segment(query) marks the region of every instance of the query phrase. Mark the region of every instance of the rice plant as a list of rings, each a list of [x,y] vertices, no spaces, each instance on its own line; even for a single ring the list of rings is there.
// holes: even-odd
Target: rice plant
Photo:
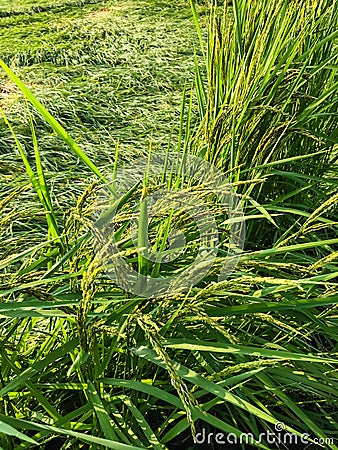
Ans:
[[[192,3],[191,23],[197,24],[197,42],[208,47],[195,52],[196,95],[185,92],[170,141],[168,132],[166,151],[189,156],[199,155],[224,171],[242,202],[247,233],[245,251],[228,279],[217,278],[227,256],[229,219],[213,195],[207,194],[202,179],[191,183],[180,173],[170,173],[167,159],[154,178],[150,177],[159,147],[124,154],[123,143],[108,148],[99,140],[94,150],[85,140],[96,127],[107,126],[77,98],[73,111],[46,101],[22,78],[32,72],[23,70],[20,77],[2,60],[0,64],[5,74],[27,100],[3,106],[4,144],[18,154],[14,159],[0,160],[1,177],[0,221],[2,258],[0,265],[0,318],[3,332],[0,350],[0,446],[5,449],[34,448],[81,449],[202,448],[198,441],[201,432],[238,436],[245,432],[252,438],[237,448],[272,448],[266,437],[259,441],[261,432],[275,431],[277,422],[298,437],[306,433],[317,448],[337,448],[337,243],[337,192],[335,108],[337,100],[336,57],[337,6],[331,1],[234,1],[232,6],[210,7],[210,23],[207,29],[197,16],[203,9]],[[174,212],[175,191],[197,195],[211,210],[220,231],[220,243],[212,266],[203,278],[186,290],[176,289],[149,298],[128,292],[108,276],[105,247],[96,248],[94,224],[103,223],[113,210],[118,228],[108,228],[129,266],[140,274],[161,278],[188,268],[200,242],[196,229],[186,216]],[[132,229],[132,221],[147,222],[146,196],[164,186],[170,190],[172,203],[159,210],[151,225]],[[180,257],[162,264],[144,252],[149,240],[154,251],[175,252],[182,248],[167,249],[167,239],[172,228],[180,229],[186,238]],[[122,195],[118,190],[121,180],[116,176],[123,163],[132,168],[135,157],[148,152],[149,156],[141,181],[137,178]],[[74,121],[83,132],[81,139],[67,127]],[[14,55],[12,62],[25,65],[30,61]],[[27,117],[24,123],[15,121],[17,110]],[[52,132],[59,137],[58,144],[49,145]],[[111,201],[102,209],[101,192]],[[75,67],[57,69],[66,73],[76,73]],[[162,10],[169,12],[160,1],[155,4]],[[101,77],[108,76],[105,68],[100,68]],[[98,103],[94,111],[103,112]],[[109,101],[108,88],[103,97]],[[115,141],[122,137],[116,130]]]

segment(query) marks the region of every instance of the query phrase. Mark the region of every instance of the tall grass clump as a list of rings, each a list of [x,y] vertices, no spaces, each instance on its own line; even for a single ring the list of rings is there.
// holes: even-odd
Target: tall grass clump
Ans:
[[[234,1],[231,8],[226,1],[223,8],[212,7],[207,34],[207,44],[204,50],[205,64],[200,68],[196,63],[196,87],[200,120],[193,145],[194,151],[229,172],[230,179],[244,183],[237,190],[265,208],[265,214],[279,214],[275,222],[283,228],[295,227],[295,222],[307,216],[327,198],[336,192],[336,182],[325,180],[325,186],[321,182],[323,176],[336,177],[337,119],[338,86],[337,67],[337,33],[338,15],[337,4],[330,0],[290,2],[286,0],[262,1],[240,1]],[[266,229],[263,223],[257,221],[248,227],[247,241],[254,247],[257,240],[269,247],[278,237],[283,240],[281,232]],[[203,49],[203,37],[194,2],[191,3]]]
[[[313,176],[322,175],[332,156],[331,150],[337,142],[337,109],[338,95],[337,58],[338,16],[337,3],[331,0],[302,1],[274,0],[270,1],[236,0],[229,7],[229,2],[224,2],[224,8],[213,6],[207,33],[207,44],[204,50],[202,33],[193,0],[191,2],[205,56],[205,65],[196,65],[196,82],[200,122],[195,138],[195,151],[217,165],[230,172],[234,180],[259,179],[262,175],[269,176],[267,183],[255,190],[255,196],[265,200],[276,200],[279,195],[289,193],[292,186],[276,170],[296,171],[299,175]]]

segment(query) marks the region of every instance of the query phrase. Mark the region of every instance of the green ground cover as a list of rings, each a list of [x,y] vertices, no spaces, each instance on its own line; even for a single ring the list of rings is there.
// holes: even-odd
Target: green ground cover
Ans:
[[[14,65],[19,76],[26,81],[37,96],[68,130],[90,157],[94,156],[97,165],[106,169],[112,164],[116,143],[120,142],[121,159],[144,154],[148,151],[150,139],[154,148],[166,148],[171,132],[175,139],[178,133],[181,97],[184,86],[192,83],[194,66],[193,52],[197,39],[188,5],[178,1],[167,5],[163,2],[96,2],[41,2],[42,6],[50,7],[47,11],[35,12],[36,3],[10,3],[2,11],[23,11],[20,15],[1,17],[0,52],[5,61]],[[42,157],[48,171],[51,188],[57,192],[57,202],[63,210],[73,204],[90,181],[90,174],[37,116],[37,126]],[[1,73],[2,96],[6,111],[15,129],[29,148],[31,140],[25,103],[6,77]],[[20,157],[12,152],[13,145],[3,122],[1,126],[2,146],[0,160],[5,169],[6,183],[12,184],[13,189],[26,183]],[[33,211],[39,214],[33,197],[29,208],[30,195],[25,193],[26,198],[18,215],[32,217]],[[32,243],[40,241],[41,237],[33,225]]]
[[[64,8],[58,1],[47,11],[34,14],[28,5],[22,14],[2,18],[0,51],[4,60],[19,67],[19,75],[28,80],[39,98],[44,98],[45,103],[69,128],[85,145],[90,141],[94,143],[99,142],[103,152],[115,145],[116,139],[120,138],[122,146],[132,147],[132,153],[146,151],[150,133],[156,145],[167,141],[172,124],[177,119],[183,86],[193,81],[193,50],[196,39],[188,7],[180,2],[173,2],[168,6],[161,2],[101,2],[68,2]]]

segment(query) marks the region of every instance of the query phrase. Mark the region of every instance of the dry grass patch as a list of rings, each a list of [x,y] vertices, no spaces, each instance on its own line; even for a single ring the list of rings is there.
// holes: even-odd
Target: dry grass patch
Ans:
[[[9,81],[0,81],[0,107],[4,107],[6,105],[10,103],[16,98],[18,97],[18,94],[16,89],[14,83],[13,83]]]
[[[101,19],[101,18],[103,19],[111,15],[111,8],[106,7],[96,11],[90,13],[88,16],[92,18]]]
[[[98,10],[92,12],[88,14],[88,18],[90,19],[99,20],[103,20],[108,18],[112,15],[122,11],[128,10],[135,9],[135,4],[134,4],[127,2],[123,2],[125,3],[120,3],[116,5],[111,6],[102,8]]]

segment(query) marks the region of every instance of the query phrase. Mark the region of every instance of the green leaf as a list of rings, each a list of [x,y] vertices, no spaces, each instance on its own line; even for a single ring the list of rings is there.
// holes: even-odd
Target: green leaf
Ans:
[[[29,443],[38,445],[38,443],[29,437],[18,431],[14,428],[1,420],[0,421],[0,433],[3,433],[7,435],[13,436],[24,441]]]
[[[64,128],[61,125],[46,109],[32,93],[27,87],[15,74],[5,63],[4,61],[0,59],[0,66],[17,86],[25,96],[32,104],[40,114],[49,124],[52,128],[78,157],[79,157],[81,161],[85,163],[91,171],[103,181],[105,182],[106,180],[97,167],[93,162],[78,145],[68,134]]]
[[[243,355],[247,355],[252,357],[279,358],[282,360],[315,362],[330,364],[338,364],[338,359],[335,359],[324,356],[316,356],[278,350],[271,350],[259,347],[249,347],[238,345],[228,345],[224,342],[220,343],[186,340],[183,342],[179,339],[169,339],[162,344],[166,347],[180,349],[203,351],[206,351],[214,353],[227,353]]]

